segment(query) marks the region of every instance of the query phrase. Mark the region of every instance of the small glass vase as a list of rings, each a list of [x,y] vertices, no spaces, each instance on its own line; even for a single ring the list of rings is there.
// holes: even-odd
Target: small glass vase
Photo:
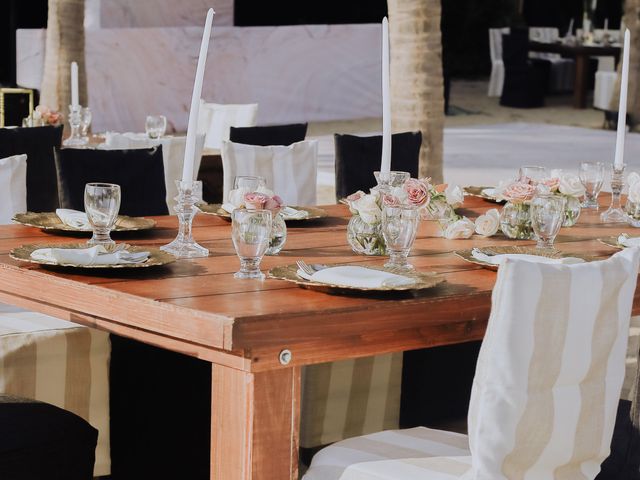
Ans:
[[[522,240],[528,240],[533,237],[533,233],[530,216],[530,207],[528,203],[522,202],[515,203],[513,202],[507,202],[503,208],[500,217],[500,226],[502,231],[508,238]]]
[[[633,202],[630,200],[628,198],[625,207],[625,212],[628,218],[628,223],[632,226],[637,228],[640,227],[640,202]]]
[[[581,203],[579,197],[568,196],[564,196],[566,202],[565,205],[565,215],[562,227],[569,227],[574,226],[577,222],[580,216],[581,210]]]
[[[273,218],[271,234],[271,239],[267,250],[265,255],[277,255],[283,248],[286,242],[287,234],[287,228],[285,220],[281,213],[277,213]]]
[[[382,227],[381,222],[373,225],[367,223],[358,215],[354,215],[350,220],[347,229],[347,240],[354,252],[360,254],[374,256],[386,255],[386,246],[382,231]]]

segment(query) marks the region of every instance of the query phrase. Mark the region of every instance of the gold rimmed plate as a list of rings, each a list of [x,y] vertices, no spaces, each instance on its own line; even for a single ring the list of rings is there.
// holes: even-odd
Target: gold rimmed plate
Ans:
[[[627,247],[619,243],[619,236],[609,236],[611,237],[598,238],[598,242],[599,241],[605,245],[615,248],[622,249],[627,248]],[[627,234],[627,238],[632,239],[636,238],[640,238],[640,237],[636,237],[628,236]]]
[[[39,213],[33,212],[17,213],[12,219],[15,222],[26,226],[30,226],[46,230],[52,230],[68,232],[91,234],[91,230],[85,230],[70,226],[64,223],[55,212],[45,212]],[[113,232],[122,232],[137,231],[153,229],[156,225],[155,220],[142,217],[132,217],[120,215],[117,219]]]
[[[328,217],[328,213],[323,209],[315,207],[306,207],[292,206],[290,207],[300,211],[304,211],[308,212],[308,216],[300,219],[284,217],[286,222],[300,222],[319,219]],[[203,213],[212,215],[231,220],[231,214],[222,208],[220,204],[206,204],[197,206]]]
[[[463,188],[466,195],[481,198],[488,201],[495,203],[500,203],[504,202],[495,198],[496,197],[490,193],[495,192],[495,188],[490,186],[468,186]]]
[[[170,264],[176,260],[174,256],[157,248],[142,246],[134,246],[123,244],[118,244],[110,248],[121,248],[125,245],[126,250],[133,253],[142,252],[149,252],[149,256],[146,261],[138,263],[117,264],[113,265],[101,264],[84,265],[76,264],[60,263],[53,261],[47,261],[35,259],[31,257],[32,252],[39,249],[48,248],[73,249],[83,249],[88,248],[87,243],[82,243],[60,244],[36,244],[24,245],[13,249],[10,253],[11,258],[20,261],[43,265],[61,267],[87,269],[120,269],[145,268]],[[111,250],[108,246],[107,250]]]
[[[563,252],[553,249],[549,250],[539,249],[533,246],[490,246],[486,247],[475,247],[482,253],[489,256],[507,254],[518,255],[528,255],[544,257],[544,258],[559,259],[569,257],[579,258],[586,261],[593,261],[592,257],[580,254],[568,253]],[[454,254],[468,262],[476,264],[488,269],[494,270],[498,270],[498,265],[486,262],[473,257],[472,253],[473,249],[455,251]]]
[[[294,283],[303,288],[334,294],[376,294],[397,292],[404,293],[408,293],[415,292],[432,288],[443,282],[444,278],[440,275],[434,272],[408,271],[403,270],[399,271],[383,267],[358,265],[359,264],[342,264],[328,265],[325,267],[346,266],[357,266],[374,270],[392,273],[414,279],[416,282],[408,285],[392,286],[385,286],[377,288],[372,288],[354,287],[336,284],[334,285],[308,280],[301,277],[297,274],[299,267],[295,264],[291,264],[272,268],[269,272],[268,277],[275,279],[282,280]]]

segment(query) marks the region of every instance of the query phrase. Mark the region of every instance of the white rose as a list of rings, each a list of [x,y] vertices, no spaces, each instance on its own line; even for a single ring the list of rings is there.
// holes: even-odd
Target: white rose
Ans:
[[[475,225],[472,221],[465,217],[461,219],[447,225],[443,232],[443,236],[448,239],[465,239],[470,238],[473,234],[475,229]]]
[[[491,209],[483,215],[479,216],[476,220],[475,225],[475,233],[483,236],[488,237],[495,235],[499,229],[500,225],[500,215],[497,209]]]
[[[447,203],[451,205],[454,208],[458,208],[464,201],[464,194],[462,190],[459,186],[449,184],[445,190],[445,196]]]
[[[628,200],[632,202],[633,203],[640,203],[640,180],[629,186]]]
[[[250,193],[248,188],[239,188],[229,191],[229,198],[228,203],[233,205],[236,208],[242,208],[245,202],[244,198],[247,193]]]
[[[580,180],[578,176],[573,174],[564,174],[560,179],[559,188],[559,192],[563,194],[568,196],[579,197],[585,195],[585,189]]]
[[[365,223],[370,224],[376,224],[380,222],[381,216],[381,210],[377,202],[377,199],[375,195],[365,195],[352,203],[351,206],[355,210]]]
[[[633,172],[629,174],[627,178],[627,183],[629,186],[630,187],[634,185],[640,181],[640,176],[638,173],[634,172]]]

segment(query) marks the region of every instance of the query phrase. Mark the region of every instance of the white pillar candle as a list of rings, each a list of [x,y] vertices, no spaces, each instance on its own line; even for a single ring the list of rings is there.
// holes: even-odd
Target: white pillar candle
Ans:
[[[627,100],[628,88],[629,63],[630,49],[630,31],[627,29],[624,34],[623,60],[621,76],[620,99],[618,114],[617,128],[616,147],[614,165],[616,169],[621,169],[624,162],[624,149],[626,129]]]
[[[594,12],[596,11],[597,7],[598,0],[592,0],[592,3],[591,8],[592,12]]]
[[[604,22],[604,29],[605,35],[608,31],[608,23],[609,21],[607,17]]]
[[[382,82],[383,126],[382,155],[380,173],[389,173],[391,164],[391,114],[390,91],[389,51],[389,28],[386,16],[382,23]]]
[[[573,35],[574,19],[575,18],[571,18],[571,19],[567,32],[566,37],[570,37]]]
[[[194,171],[196,138],[198,126],[199,110],[206,60],[210,38],[213,17],[215,12],[210,8],[207,14],[199,55],[194,85],[191,102],[187,133],[182,179],[183,182],[191,183],[194,179]]]
[[[71,106],[75,107],[79,106],[79,102],[78,79],[78,66],[75,61],[71,63]]]

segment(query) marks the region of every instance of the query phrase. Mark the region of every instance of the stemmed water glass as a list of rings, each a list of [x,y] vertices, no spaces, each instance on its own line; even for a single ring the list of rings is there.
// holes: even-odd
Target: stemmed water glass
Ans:
[[[260,270],[260,263],[268,248],[271,236],[272,220],[271,212],[267,210],[251,210],[237,209],[232,212],[232,238],[235,249],[240,261],[240,270],[234,274],[234,278],[243,279],[265,279],[264,275]]]
[[[152,139],[157,139],[165,135],[167,124],[167,120],[165,116],[161,115],[150,115],[146,117],[145,128],[146,134]]]
[[[585,187],[585,196],[582,204],[582,208],[594,209],[598,209],[598,203],[597,198],[603,186],[605,171],[605,167],[603,163],[599,162],[581,162],[580,164],[579,177],[583,186]]]
[[[405,270],[410,270],[414,267],[408,263],[407,258],[416,237],[419,220],[419,212],[415,207],[403,205],[404,206],[384,206],[382,213],[382,231],[390,258],[384,267]]]
[[[545,179],[547,175],[546,168],[541,166],[522,166],[519,170],[519,174],[518,181],[528,183],[535,185],[539,183]]]
[[[538,195],[531,201],[530,208],[530,213],[531,225],[537,239],[537,243],[536,247],[542,249],[548,249],[553,248],[554,241],[561,227],[564,220],[566,200],[563,197],[555,195]]]
[[[117,219],[121,200],[121,190],[119,185],[106,183],[89,183],[85,185],[84,201],[86,214],[93,230],[93,236],[88,242],[89,246],[100,245],[111,245],[115,243],[110,236],[110,232],[113,228]]]

